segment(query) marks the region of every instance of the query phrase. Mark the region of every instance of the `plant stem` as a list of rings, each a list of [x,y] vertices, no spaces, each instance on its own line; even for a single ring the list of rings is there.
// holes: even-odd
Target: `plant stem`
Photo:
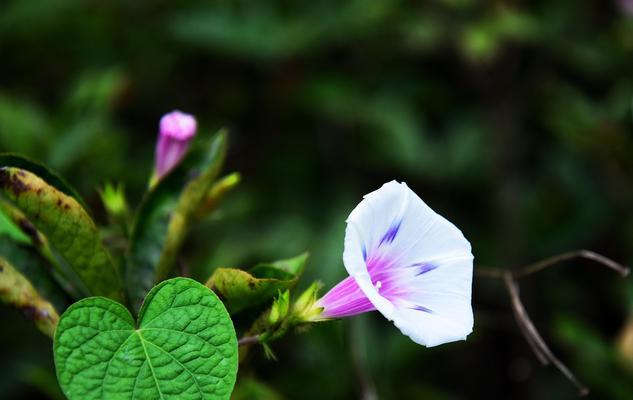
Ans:
[[[238,346],[243,346],[260,343],[260,340],[259,335],[254,335],[252,336],[245,336],[239,339],[238,342]]]

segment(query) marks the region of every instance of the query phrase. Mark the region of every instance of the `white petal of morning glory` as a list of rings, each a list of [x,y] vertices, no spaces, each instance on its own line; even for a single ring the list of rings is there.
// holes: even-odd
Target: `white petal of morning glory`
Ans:
[[[473,261],[470,244],[454,225],[428,207],[406,184],[392,181],[366,196],[352,212],[347,220],[343,260],[350,277],[335,287],[319,301],[324,317],[348,316],[376,309],[395,324],[402,332],[416,342],[429,347],[457,340],[463,340],[472,331],[473,319],[471,296]]]

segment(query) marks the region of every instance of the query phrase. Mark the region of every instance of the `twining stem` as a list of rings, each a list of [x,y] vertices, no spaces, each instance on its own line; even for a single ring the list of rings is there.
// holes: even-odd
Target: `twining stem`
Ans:
[[[582,384],[562,361],[554,355],[535,326],[528,314],[520,298],[518,280],[565,261],[577,258],[584,258],[598,263],[617,272],[623,277],[628,276],[630,269],[604,256],[588,250],[576,250],[553,256],[517,270],[510,270],[495,268],[477,269],[474,274],[479,277],[498,279],[502,279],[510,296],[512,310],[518,327],[536,356],[543,365],[553,364],[570,381],[577,387],[580,396],[586,396],[589,392],[588,388]]]
[[[514,274],[518,278],[524,277],[537,272],[564,261],[576,258],[583,258],[594,261],[619,273],[622,277],[626,277],[630,273],[630,269],[604,256],[588,250],[578,250],[565,253],[551,257],[526,267]]]
[[[498,279],[504,279],[506,272],[511,273],[514,278],[523,278],[530,275],[562,262],[576,258],[582,258],[594,261],[599,264],[618,272],[621,276],[625,277],[629,274],[630,269],[618,263],[613,260],[592,251],[583,249],[567,252],[544,259],[538,262],[517,270],[512,270],[508,271],[500,268],[481,268],[475,270],[475,275],[479,277]]]
[[[521,332],[530,346],[534,353],[541,363],[543,365],[548,365],[550,362],[547,356],[543,351],[541,346],[536,337],[540,337],[523,306],[519,296],[519,288],[514,279],[508,274],[506,276],[505,283],[510,295],[513,314]]]

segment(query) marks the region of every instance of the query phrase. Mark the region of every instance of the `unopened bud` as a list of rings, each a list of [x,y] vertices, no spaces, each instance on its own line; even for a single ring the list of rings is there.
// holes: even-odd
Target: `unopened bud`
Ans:
[[[160,121],[159,132],[159,136],[156,149],[155,170],[155,175],[156,179],[160,179],[172,169],[180,162],[187,150],[190,142],[196,134],[197,128],[197,121],[193,116],[176,110],[163,116]]]

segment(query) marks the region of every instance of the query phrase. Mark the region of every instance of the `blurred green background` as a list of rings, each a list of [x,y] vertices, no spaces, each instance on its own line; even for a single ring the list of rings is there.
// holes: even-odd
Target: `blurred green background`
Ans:
[[[197,115],[203,134],[224,126],[231,131],[227,170],[241,171],[244,181],[226,201],[222,212],[199,226],[187,242],[184,255],[193,275],[204,281],[217,266],[246,266],[310,251],[311,257],[302,287],[319,278],[329,288],[345,275],[341,259],[346,216],[363,195],[391,179],[405,181],[432,207],[460,227],[472,243],[477,265],[513,268],[571,249],[588,248],[630,265],[633,260],[633,1],[600,0],[506,1],[446,0],[408,1],[384,0],[246,1],[4,0],[0,4],[0,150],[24,153],[60,172],[85,196],[99,221],[107,222],[96,190],[107,182],[124,182],[131,204],[138,204],[151,172],[159,117],[175,108]],[[414,344],[377,313],[319,326],[307,333],[290,336],[273,345],[279,361],[269,361],[257,350],[241,370],[236,399],[460,399],[483,398],[544,399],[575,398],[575,388],[552,367],[542,368],[516,327],[502,282],[474,280],[475,330],[468,341],[427,349]],[[633,348],[617,340],[633,329],[625,324],[633,308],[633,285],[609,271],[578,260],[522,280],[522,296],[535,323],[554,350],[592,391],[592,398],[633,399]],[[51,343],[17,312],[1,307],[0,392],[7,399],[60,398],[52,370]]]

